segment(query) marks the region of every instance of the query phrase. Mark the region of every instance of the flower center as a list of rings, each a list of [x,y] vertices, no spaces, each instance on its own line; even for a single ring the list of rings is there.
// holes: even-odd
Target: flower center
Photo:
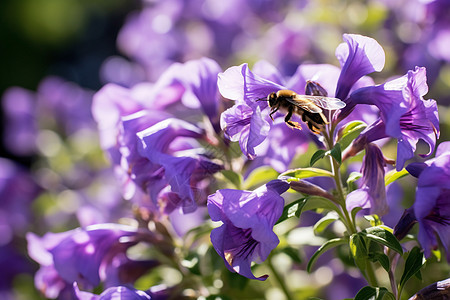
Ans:
[[[240,229],[238,234],[241,242],[236,247],[228,249],[224,251],[224,256],[227,262],[232,266],[235,258],[238,257],[247,258],[251,255],[258,244],[256,240],[251,237],[252,229]]]

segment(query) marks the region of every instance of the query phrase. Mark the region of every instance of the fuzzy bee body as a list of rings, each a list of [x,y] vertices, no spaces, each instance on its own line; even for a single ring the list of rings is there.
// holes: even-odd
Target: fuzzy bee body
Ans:
[[[345,107],[345,103],[338,99],[324,96],[312,95],[300,95],[290,90],[279,90],[279,91],[271,93],[267,96],[267,100],[271,109],[269,116],[273,119],[272,115],[277,111],[281,110],[287,113],[285,117],[285,122],[290,126],[297,129],[301,129],[301,125],[298,123],[291,120],[293,114],[299,115],[313,133],[319,134],[325,127],[325,125],[329,123],[323,112],[322,108],[329,110],[336,110]]]

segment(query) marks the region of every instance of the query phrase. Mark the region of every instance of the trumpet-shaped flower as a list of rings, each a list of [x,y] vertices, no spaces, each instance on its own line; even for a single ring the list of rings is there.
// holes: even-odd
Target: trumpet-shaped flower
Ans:
[[[376,105],[380,110],[380,118],[364,130],[361,134],[354,142],[347,155],[353,155],[363,149],[365,144],[387,137],[391,137],[397,139],[397,157],[396,166],[397,170],[401,170],[407,160],[413,157],[417,142],[421,139],[425,141],[430,147],[429,153],[420,156],[424,157],[429,155],[434,151],[436,140],[439,135],[439,120],[437,110],[437,106],[435,100],[424,100],[423,97],[428,91],[428,87],[426,81],[426,72],[425,68],[417,68],[413,71],[409,71],[405,76],[381,85],[362,88],[351,95],[351,100],[355,103]]]
[[[199,183],[208,179],[223,167],[215,163],[197,151],[195,138],[203,138],[203,131],[193,125],[178,119],[168,119],[137,133],[137,136],[141,142],[138,150],[140,156],[147,159],[151,163],[161,168],[161,178],[162,182],[170,186],[170,191],[162,191],[166,194],[162,198],[170,201],[169,206],[178,207],[182,207],[184,212],[191,212],[196,209],[198,202],[205,201],[207,194],[199,187]],[[156,186],[148,185],[146,188],[154,201],[159,197],[162,190],[160,185]],[[177,138],[179,142],[184,139],[183,143],[177,145]]]
[[[450,261],[450,237],[448,233],[450,228],[450,142],[446,142],[439,145],[436,158],[432,159],[426,164],[412,164],[407,167],[407,170],[418,176],[418,182],[416,192],[416,199],[413,208],[415,217],[419,224],[419,233],[418,238],[425,251],[426,256],[430,256],[432,249],[436,249],[438,245],[436,234],[440,239],[447,253],[447,261]]]
[[[383,155],[380,149],[375,144],[368,144],[366,147],[366,153],[363,160],[363,165],[360,172],[363,174],[362,182],[362,186],[348,195],[346,201],[346,207],[350,212],[353,208],[360,207],[364,209],[370,208],[370,214],[384,215],[388,210],[388,206],[386,202],[386,192],[384,180],[385,170],[384,171],[385,163]]]
[[[41,265],[36,281],[37,287],[49,296],[54,296],[66,290],[76,281],[89,289],[95,287],[102,281],[108,286],[132,283],[147,270],[158,265],[157,261],[143,261],[137,262],[130,259],[126,256],[127,249],[141,241],[148,239],[145,234],[131,227],[115,224],[99,224],[97,225],[89,226],[84,229],[79,228],[71,231],[59,233],[47,233],[42,239],[31,233],[27,235],[29,255]]]
[[[245,191],[228,189],[220,190],[208,197],[208,210],[212,220],[224,222],[221,226],[214,229],[211,233],[211,240],[214,247],[217,252],[223,259],[227,268],[232,272],[236,272],[248,278],[252,279],[265,280],[268,276],[255,277],[250,269],[252,261],[260,262],[265,260],[271,251],[278,245],[279,241],[277,236],[273,231],[273,226],[282,214],[284,205],[284,201],[280,194],[284,193],[289,187],[288,183],[278,180],[274,180],[253,191]]]
[[[110,84],[101,89],[94,97],[93,114],[98,124],[102,146],[109,154],[115,168],[116,173],[123,185],[123,194],[126,199],[137,199],[140,205],[146,206],[152,210],[167,213],[178,207],[182,207],[184,212],[194,211],[199,198],[204,204],[209,191],[199,187],[201,181],[221,168],[199,152],[201,148],[197,140],[206,138],[206,130],[199,128],[213,128],[218,132],[218,94],[216,82],[220,68],[216,62],[210,59],[204,58],[181,64],[173,64],[154,85],[144,84],[128,89]],[[211,126],[197,126],[174,116],[186,117],[186,111],[192,112],[188,117],[201,120],[204,115],[209,119]]]
[[[146,300],[154,299],[149,294],[143,291],[132,288],[125,286],[117,286],[108,288],[99,295],[94,294],[85,291],[81,291],[76,283],[74,283],[74,292],[76,299],[81,300],[102,300],[123,299]]]
[[[340,45],[336,50],[336,54],[342,66],[341,70],[333,66],[327,65],[300,65],[296,73],[288,80],[274,71],[266,65],[265,68],[260,67],[252,73],[247,64],[232,67],[219,74],[218,84],[219,90],[223,97],[236,101],[235,105],[223,113],[221,119],[221,126],[227,136],[233,141],[239,141],[242,152],[250,159],[254,159],[257,155],[255,148],[267,138],[272,127],[272,123],[269,116],[268,101],[264,101],[270,93],[285,89],[292,90],[298,94],[310,94],[311,90],[305,90],[307,81],[314,81],[322,85],[323,94],[337,97],[346,102],[350,93],[362,86],[369,84],[367,80],[361,80],[366,75],[372,72],[381,70],[384,65],[384,53],[380,45],[373,39],[358,35],[344,34],[345,43]],[[344,108],[339,116],[344,119],[355,107],[351,104],[348,108]]]

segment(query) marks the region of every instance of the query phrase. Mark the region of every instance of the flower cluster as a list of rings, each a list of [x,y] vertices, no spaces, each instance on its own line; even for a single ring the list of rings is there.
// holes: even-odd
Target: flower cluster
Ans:
[[[102,147],[108,153],[123,186],[123,194],[126,199],[134,199],[143,205],[149,206],[155,213],[161,211],[167,214],[181,206],[185,212],[195,211],[197,203],[205,203],[212,175],[223,168],[220,164],[214,162],[214,158],[204,151],[201,142],[212,144],[217,142],[209,138],[217,127],[218,113],[218,97],[214,79],[221,68],[213,61],[206,58],[184,64],[176,64],[166,71],[156,83],[139,85],[131,89],[124,88],[114,84],[110,84],[102,88],[93,98],[93,115],[98,124]],[[196,122],[201,120],[203,114],[208,117],[206,126]],[[187,114],[195,123],[188,122],[183,119]]]
[[[1,277],[0,298],[13,299],[18,280],[32,280],[37,293],[49,299],[149,299],[278,298],[282,292],[286,299],[303,298],[311,294],[328,299],[386,297],[402,300],[402,293],[448,293],[444,263],[450,263],[450,142],[440,141],[443,124],[441,100],[430,91],[429,66],[417,65],[392,71],[394,53],[386,52],[374,37],[351,33],[340,34],[334,54],[324,60],[326,51],[318,46],[327,37],[320,29],[298,30],[298,12],[314,12],[312,3],[257,1],[230,1],[220,4],[213,1],[142,1],[143,9],[130,15],[119,32],[117,46],[127,58],[113,56],[103,63],[100,72],[105,84],[95,92],[53,76],[43,79],[35,92],[17,87],[8,88],[1,99],[6,118],[5,149],[28,159],[29,171],[9,160],[0,157],[0,254],[0,266],[10,265]],[[419,40],[425,40],[425,32],[431,32],[427,50],[434,59],[449,60],[440,44],[446,39],[448,18],[439,11],[449,9],[441,0],[414,6],[440,22],[434,26],[422,20]],[[430,264],[440,271],[424,279],[420,288],[406,284],[413,274],[420,278]],[[400,53],[412,52],[417,45],[404,45]],[[361,11],[361,7],[348,4],[348,10]],[[398,60],[400,67],[411,60]],[[261,53],[252,56],[256,45]]]

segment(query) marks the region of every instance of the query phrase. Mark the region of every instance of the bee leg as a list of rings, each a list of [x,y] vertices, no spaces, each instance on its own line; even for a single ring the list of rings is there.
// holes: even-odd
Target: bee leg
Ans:
[[[311,131],[316,134],[320,134],[322,129],[321,130],[321,126],[315,122],[305,115],[303,115],[303,120],[308,126]]]
[[[291,118],[293,113],[293,109],[289,107],[287,115],[285,117],[285,122],[290,126],[297,129],[301,130],[302,128],[300,124],[298,122],[290,121]]]
[[[269,115],[272,120],[273,122],[274,120],[272,116],[277,110],[278,112],[279,106],[275,107],[273,107],[270,113],[269,114]]]
[[[311,122],[307,122],[309,128],[312,132],[316,134],[320,134],[321,131],[320,128],[319,128],[312,123]]]

